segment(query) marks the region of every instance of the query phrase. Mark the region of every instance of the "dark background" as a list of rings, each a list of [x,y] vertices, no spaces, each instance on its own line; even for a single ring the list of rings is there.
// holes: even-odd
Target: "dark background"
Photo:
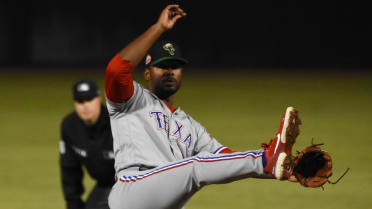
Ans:
[[[269,0],[257,1],[189,1],[180,2],[181,7],[188,13],[187,17],[180,21],[173,30],[165,34],[163,38],[176,40],[183,49],[185,57],[189,59],[192,67],[215,68],[233,67],[238,68],[313,68],[368,69],[372,66],[371,51],[372,24],[369,17],[368,7],[350,2],[282,1]],[[0,1],[0,67],[92,67],[103,68],[112,56],[129,42],[147,29],[151,24],[155,23],[161,11],[170,1],[151,0],[123,1],[84,1],[59,0],[55,1]]]

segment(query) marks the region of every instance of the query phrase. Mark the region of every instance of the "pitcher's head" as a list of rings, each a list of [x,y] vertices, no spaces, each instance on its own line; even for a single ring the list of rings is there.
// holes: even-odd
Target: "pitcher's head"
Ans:
[[[183,66],[189,62],[186,59],[182,58],[180,48],[174,42],[168,41],[158,41],[150,50],[148,54],[145,59],[145,70],[144,75],[147,82],[147,87],[161,99],[165,99],[175,94],[180,87],[181,83]]]

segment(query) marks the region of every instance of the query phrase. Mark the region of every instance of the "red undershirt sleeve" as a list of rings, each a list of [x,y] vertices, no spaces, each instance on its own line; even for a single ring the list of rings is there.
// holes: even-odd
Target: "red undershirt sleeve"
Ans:
[[[221,154],[230,154],[235,152],[237,152],[229,149],[229,148],[225,148],[223,149],[218,153]]]
[[[128,100],[133,96],[134,90],[133,80],[132,73],[134,69],[129,61],[123,59],[117,54],[109,63],[106,69],[106,74],[105,89],[106,97],[112,102],[116,103],[120,103],[124,102]]]

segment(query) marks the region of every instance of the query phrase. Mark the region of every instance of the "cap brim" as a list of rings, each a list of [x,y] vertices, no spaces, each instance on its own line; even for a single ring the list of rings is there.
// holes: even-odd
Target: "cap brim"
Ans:
[[[166,60],[174,60],[179,61],[182,65],[187,64],[188,64],[188,61],[186,59],[179,57],[164,57],[160,58],[156,60],[149,64],[151,65],[148,66],[154,66]]]
[[[86,101],[90,101],[97,97],[99,95],[94,95],[88,94],[90,95],[79,94],[81,95],[74,95],[74,101],[81,103]]]

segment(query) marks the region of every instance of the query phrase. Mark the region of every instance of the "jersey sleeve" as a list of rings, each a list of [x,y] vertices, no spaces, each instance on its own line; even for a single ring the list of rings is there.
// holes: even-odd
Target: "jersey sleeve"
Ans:
[[[105,77],[106,75],[105,86],[105,91],[107,99],[114,103],[121,103],[128,100],[133,96],[134,90],[132,73],[133,71],[133,67],[129,61],[122,59],[118,54],[112,58],[107,67]]]
[[[61,173],[62,187],[64,196],[66,203],[67,209],[84,209],[84,204],[81,198],[82,193],[84,192],[84,188],[82,184],[83,173],[81,164],[76,154],[73,150],[70,144],[67,136],[64,130],[64,125],[62,125],[62,138],[60,142],[60,150],[59,159]]]
[[[194,149],[195,154],[197,154],[201,152],[207,152],[215,154],[220,154],[225,153],[225,154],[235,152],[222,145],[213,137],[212,137],[202,125],[196,121],[192,119],[193,124],[196,129],[197,136],[197,140]]]

